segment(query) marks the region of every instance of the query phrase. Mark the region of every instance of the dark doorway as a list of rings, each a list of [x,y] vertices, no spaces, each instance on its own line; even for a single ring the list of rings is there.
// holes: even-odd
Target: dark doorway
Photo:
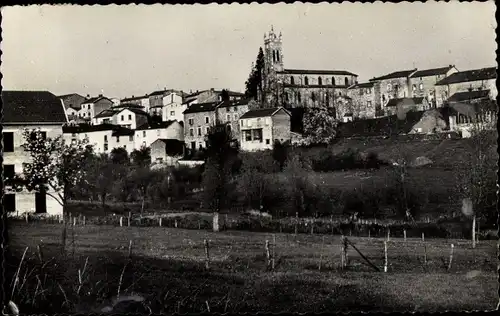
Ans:
[[[45,191],[40,191],[42,192],[36,192],[35,195],[35,212],[38,213],[45,213],[47,212],[46,199],[46,195]]]
[[[14,212],[16,211],[15,194],[4,194],[3,201],[3,205],[6,212]]]

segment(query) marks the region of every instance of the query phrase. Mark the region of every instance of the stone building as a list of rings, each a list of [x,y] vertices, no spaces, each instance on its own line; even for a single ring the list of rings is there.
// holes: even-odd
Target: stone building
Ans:
[[[419,70],[414,73],[410,76],[410,97],[424,97],[432,108],[437,108],[436,95],[436,83],[445,78],[458,71],[454,65],[450,65],[445,67],[431,69]]]
[[[383,115],[380,111],[376,113],[376,105],[375,88],[374,90],[375,82],[366,82],[364,83],[360,83],[350,86],[348,90],[348,94],[352,101],[351,103],[352,107],[352,113],[354,118],[362,118],[360,119],[372,118]]]
[[[272,149],[274,142],[278,141],[282,143],[287,141],[291,141],[292,136],[291,127],[291,113],[282,107],[276,108],[267,108],[251,110],[242,115],[239,121],[241,132],[239,142],[243,151],[252,151]]]
[[[346,95],[348,87],[357,83],[357,75],[348,71],[342,70],[316,70],[288,69],[284,68],[282,42],[282,34],[276,35],[272,27],[270,32],[264,35],[264,66],[262,80],[262,91],[259,92],[259,102],[265,107],[274,107],[283,105],[289,108],[300,107],[335,107],[337,97]]]
[[[109,98],[105,97],[100,93],[99,96],[90,98],[87,94],[87,100],[82,103],[80,112],[79,116],[90,121],[99,113],[103,111],[111,108],[114,104]]]
[[[56,214],[62,214],[63,208],[53,197],[43,192],[29,192],[24,189],[18,192],[14,190],[10,182],[16,174],[20,175],[23,171],[23,164],[30,159],[30,154],[23,149],[24,140],[23,135],[23,129],[39,129],[44,137],[55,138],[63,136],[63,125],[68,122],[63,103],[60,98],[47,91],[5,91],[1,93],[3,104],[3,154],[3,164],[5,189],[2,203],[6,211],[19,213],[30,212]],[[49,189],[50,195],[64,194]]]
[[[120,104],[134,104],[143,107],[143,110],[149,114],[150,106],[149,96],[147,94],[143,96],[137,96],[132,95],[132,97],[122,99],[120,102]]]
[[[206,148],[206,144],[205,137],[208,133],[210,127],[215,125],[216,119],[216,107],[221,102],[210,102],[206,103],[195,103],[190,105],[184,112],[184,140],[187,147],[188,148],[193,151],[200,149]]]
[[[436,83],[436,93],[438,106],[442,106],[447,100],[457,93],[461,93],[477,91],[482,91],[488,95],[490,99],[496,99],[498,93],[496,85],[496,80],[497,76],[496,71],[496,67],[486,68],[478,69],[456,72]],[[455,96],[455,98],[464,96],[464,94]],[[466,96],[464,100],[468,100]]]
[[[134,131],[130,129],[117,125],[106,123],[98,125],[92,125],[84,124],[77,126],[67,126],[63,127],[63,138],[67,143],[79,140],[87,139],[90,145],[92,145],[95,153],[100,154],[108,154],[115,148],[123,148],[130,154],[134,149]]]
[[[373,78],[369,80],[369,81],[374,83],[374,88],[376,104],[375,105],[376,109],[375,110],[380,112],[384,112],[384,115],[388,115],[386,112],[386,106],[390,99],[395,99],[406,98],[410,97],[410,76],[418,70],[416,68],[411,70],[406,70],[393,72],[382,76]]]
[[[234,139],[240,140],[241,129],[240,128],[239,121],[240,117],[250,110],[252,106],[250,100],[240,100],[238,101],[225,101],[220,103],[216,108],[217,113],[217,117],[220,123],[225,124],[227,129],[230,130]]]
[[[81,110],[81,106],[87,99],[83,96],[76,93],[71,93],[73,94],[69,94],[58,96],[58,98],[62,100],[65,108],[66,109],[66,113],[69,119],[76,119],[78,116],[79,111]]]
[[[135,131],[135,142],[134,147],[138,150],[142,147],[149,147],[154,142],[158,139],[173,139],[184,142],[184,127],[182,122],[174,121],[163,121],[152,124],[146,123],[138,127]]]

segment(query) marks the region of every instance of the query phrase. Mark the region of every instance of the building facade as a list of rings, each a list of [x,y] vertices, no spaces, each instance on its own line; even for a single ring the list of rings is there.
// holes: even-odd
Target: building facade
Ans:
[[[87,139],[90,145],[92,145],[95,153],[98,154],[110,154],[112,150],[119,147],[123,148],[130,154],[135,148],[134,131],[117,125],[110,124],[106,124],[92,125],[68,126],[63,127],[63,137],[66,143],[70,143],[79,140]]]
[[[227,129],[231,132],[234,139],[239,140],[241,139],[241,129],[239,123],[240,117],[250,110],[251,104],[249,106],[250,100],[242,100],[238,101],[230,101],[222,102],[218,105],[216,109],[218,118],[220,123],[225,124]]]
[[[348,95],[351,99],[352,110],[353,118],[359,118],[363,119],[376,117],[376,115],[381,113],[376,113],[376,106],[375,87],[374,89],[375,83],[373,82],[367,82],[355,84],[349,87],[348,91]]]
[[[209,131],[209,127],[215,126],[216,122],[217,110],[216,112],[217,105],[221,102],[211,102],[207,103],[194,103],[184,111],[184,140],[187,148],[191,150],[197,150],[206,148],[206,143],[205,138]]]
[[[436,83],[454,73],[458,72],[457,68],[453,65],[448,65],[450,66],[439,68],[420,70],[418,70],[410,76],[410,97],[424,97],[432,108],[436,108],[438,105],[436,95],[437,95],[436,88]]]
[[[343,70],[316,70],[288,69],[284,68],[282,44],[282,34],[276,35],[272,27],[270,32],[264,35],[264,66],[262,80],[262,90],[259,96],[259,101],[266,107],[284,106],[289,107],[335,107],[337,96],[346,96],[348,87],[357,83],[357,75],[351,72]]]
[[[103,111],[111,108],[114,104],[110,99],[105,97],[101,94],[97,97],[92,97],[88,96],[87,100],[81,104],[81,108],[79,116],[90,121],[98,114]]]
[[[158,139],[174,139],[180,141],[184,141],[184,128],[183,123],[176,121],[166,121],[151,125],[146,123],[140,126],[135,130],[135,149],[139,150],[142,147],[149,147],[154,142]]]
[[[267,108],[247,111],[239,120],[241,135],[239,141],[241,150],[248,151],[269,150],[273,148],[273,144],[277,141],[282,143],[291,140],[292,136],[291,129],[291,113],[282,107],[278,108]]]
[[[43,192],[30,192],[25,189],[18,192],[13,189],[9,182],[15,175],[21,175],[23,171],[23,163],[29,162],[30,156],[22,147],[25,142],[22,134],[24,129],[39,129],[44,137],[55,138],[63,136],[62,127],[68,120],[62,100],[49,92],[43,91],[2,91],[3,111],[3,161],[5,188],[2,204],[7,212],[21,214],[26,212],[45,213],[54,215],[63,213],[63,207],[55,198]],[[52,195],[63,194],[49,189],[48,193]]]

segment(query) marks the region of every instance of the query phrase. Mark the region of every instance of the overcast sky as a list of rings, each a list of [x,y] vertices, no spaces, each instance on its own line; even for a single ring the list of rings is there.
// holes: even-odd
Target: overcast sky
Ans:
[[[275,31],[283,33],[283,51],[285,68],[346,70],[359,74],[359,82],[390,72],[404,69],[440,67],[454,63],[459,70],[496,66],[495,56],[495,5],[492,1],[485,3],[439,3],[309,4],[259,4],[203,5],[51,6],[12,7],[2,8],[2,84],[5,89],[30,90],[48,90],[56,94],[76,93],[94,95],[102,93],[110,97],[123,97],[148,93],[165,87],[187,91],[213,87],[217,89],[227,88],[243,92],[245,83],[260,46],[263,46],[263,36],[273,25]]]

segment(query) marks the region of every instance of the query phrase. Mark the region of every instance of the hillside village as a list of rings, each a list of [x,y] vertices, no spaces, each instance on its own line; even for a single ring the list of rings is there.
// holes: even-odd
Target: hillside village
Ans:
[[[211,126],[224,125],[243,152],[271,150],[276,142],[301,146],[304,111],[316,108],[327,108],[338,123],[335,137],[338,139],[357,137],[387,137],[397,135],[412,135],[416,137],[467,138],[474,122],[482,122],[490,129],[494,129],[497,115],[496,104],[496,67],[462,70],[453,65],[430,69],[399,70],[373,78],[366,82],[357,82],[358,75],[346,70],[304,70],[284,68],[281,32],[278,36],[272,29],[264,36],[263,65],[256,95],[234,91],[213,89],[187,92],[166,88],[140,96],[131,96],[120,100],[110,96],[85,96],[76,92],[57,96],[47,91],[1,91],[4,107],[4,166],[6,178],[10,178],[22,171],[21,134],[24,128],[39,128],[49,137],[61,136],[68,144],[87,139],[96,154],[108,154],[117,148],[124,148],[129,154],[142,148],[150,148],[152,166],[194,166],[204,162],[199,154],[207,147],[207,135]],[[27,208],[18,202],[18,207]]]

